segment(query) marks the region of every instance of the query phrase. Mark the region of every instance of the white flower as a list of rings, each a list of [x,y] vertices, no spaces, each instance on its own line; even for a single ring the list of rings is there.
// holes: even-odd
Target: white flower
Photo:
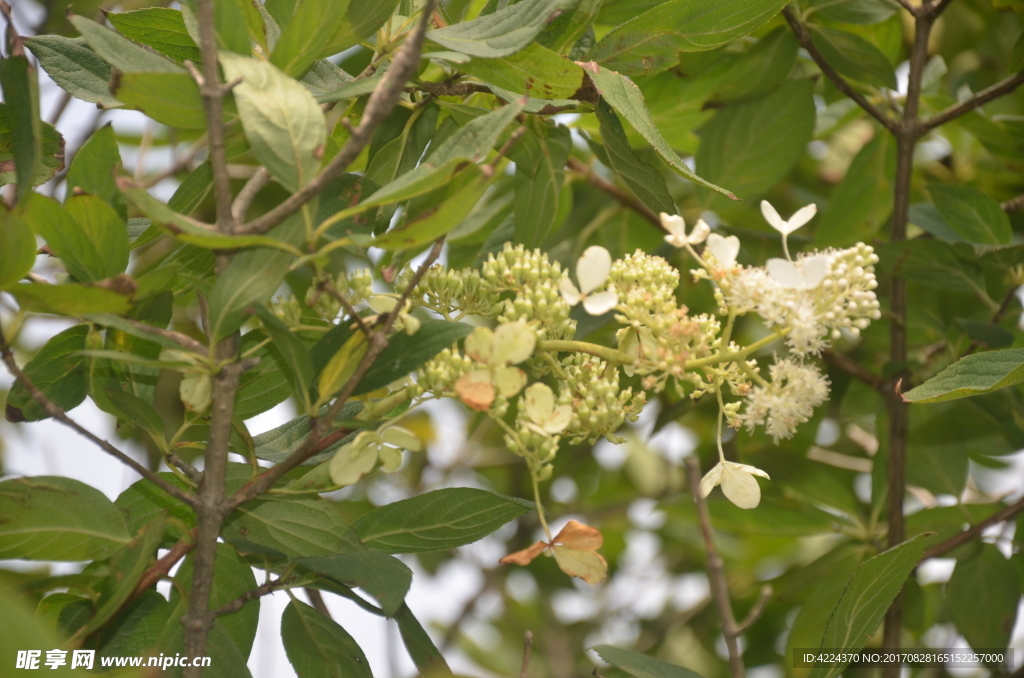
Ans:
[[[580,286],[579,290],[567,276],[560,279],[560,289],[562,296],[570,306],[574,306],[582,301],[585,309],[590,315],[601,315],[613,309],[618,303],[618,295],[613,289],[595,293],[594,291],[605,285],[609,277],[612,261],[609,252],[602,246],[591,246],[584,251],[577,263],[576,273]]]
[[[497,395],[511,397],[520,391],[527,383],[526,374],[520,369],[512,366],[524,361],[532,355],[536,342],[536,332],[523,322],[517,321],[500,325],[495,331],[485,327],[477,327],[465,340],[465,354],[485,367],[464,374],[456,382],[454,387],[461,400],[472,409],[483,411],[488,410]]]
[[[417,451],[423,448],[421,442],[412,432],[397,426],[391,426],[381,431],[362,431],[350,442],[342,446],[331,460],[329,471],[333,482],[340,486],[347,486],[355,483],[372,471],[379,457],[384,470],[389,473],[398,469],[402,462],[402,449]]]
[[[702,497],[707,497],[715,486],[721,485],[724,495],[739,508],[748,509],[755,508],[759,503],[761,496],[759,485],[753,476],[758,476],[769,479],[768,473],[753,466],[726,461],[721,461],[704,476],[700,483],[700,492]]]
[[[780,438],[790,438],[795,432],[797,427],[810,419],[815,408],[825,401],[829,392],[829,382],[814,365],[807,365],[792,359],[776,361],[770,368],[771,382],[766,386],[756,386],[747,397],[747,405],[740,418],[751,431],[756,425],[765,424],[767,433],[773,436],[777,443]]]
[[[735,236],[724,237],[717,234],[708,235],[707,242],[707,248],[714,256],[720,265],[726,268],[730,268],[735,264],[740,248],[740,240]]]
[[[784,236],[787,236],[807,223],[815,216],[817,209],[816,205],[812,203],[801,208],[792,215],[789,220],[783,220],[774,207],[767,200],[761,200],[761,210],[764,217],[772,227]]]
[[[666,242],[678,248],[684,247],[687,243],[693,245],[703,242],[710,232],[710,228],[703,219],[699,219],[690,235],[686,235],[684,219],[680,216],[660,213],[661,224],[668,234],[664,238]]]
[[[770,276],[782,286],[793,289],[810,290],[817,288],[828,274],[830,266],[829,257],[824,255],[816,255],[803,258],[795,262],[784,259],[775,258],[768,260],[766,266]]]
[[[523,408],[528,419],[527,427],[542,435],[552,435],[560,433],[571,423],[573,412],[570,405],[563,405],[556,407],[553,391],[546,385],[538,382],[533,384],[525,390]]]

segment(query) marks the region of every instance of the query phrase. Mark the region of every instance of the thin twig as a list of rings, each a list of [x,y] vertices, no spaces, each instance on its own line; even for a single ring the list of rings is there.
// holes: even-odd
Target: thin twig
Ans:
[[[271,582],[261,585],[254,589],[250,590],[231,601],[214,610],[211,614],[214,618],[233,613],[241,609],[245,604],[254,599],[268,595],[276,591],[286,587],[293,581],[293,577],[287,577],[283,579],[280,578]]]
[[[248,234],[265,233],[279,224],[318,194],[332,181],[343,173],[350,163],[355,160],[370,140],[373,132],[382,120],[388,116],[399,99],[406,84],[416,71],[430,17],[439,0],[428,0],[422,9],[422,16],[416,27],[411,31],[369,99],[359,123],[342,149],[321,172],[302,188],[276,207],[255,220],[238,226],[235,232]]]
[[[304,590],[312,605],[316,610],[328,618],[333,619],[329,609],[326,604],[320,590],[310,587],[305,587]]]
[[[172,464],[184,473],[191,481],[198,483],[202,478],[202,473],[189,463],[182,459],[176,454],[172,452],[168,452],[165,456],[168,463]]]
[[[1020,72],[982,90],[973,96],[959,103],[952,106],[920,123],[920,129],[922,134],[965,114],[979,107],[988,102],[1008,94],[1024,83],[1024,72]]]
[[[206,136],[205,134],[196,141],[180,156],[175,159],[171,166],[164,170],[149,177],[144,178],[139,185],[143,188],[149,189],[164,180],[173,177],[181,172],[190,170],[192,163],[201,150],[206,147]]]
[[[195,543],[196,530],[192,529],[189,540],[181,539],[162,557],[152,566],[146,570],[133,592],[131,598],[135,598],[169,574],[170,570],[191,551]]]
[[[761,589],[758,600],[745,618],[736,625],[736,634],[741,635],[747,630],[760,618],[764,611],[773,594],[773,589],[771,585],[765,584]]]
[[[370,337],[372,333],[362,317],[358,313],[347,298],[339,292],[329,280],[325,279],[318,285],[320,289],[335,298],[342,306],[352,321],[358,326],[360,330],[366,337]]]
[[[643,218],[659,229],[664,230],[660,218],[646,205],[631,195],[606,180],[595,172],[592,167],[575,158],[569,158],[567,163],[569,168],[583,175],[587,180],[592,185],[616,199],[622,205],[634,211]]]
[[[70,93],[64,91],[47,120],[49,124],[56,126],[66,109],[72,98]]]
[[[130,318],[120,318],[120,320],[130,325],[138,331],[160,337],[171,341],[192,352],[202,355],[208,355],[208,348],[200,342],[182,333],[176,331],[158,327]]]
[[[4,337],[0,327],[0,353],[9,373],[24,386],[34,400],[52,417],[74,430],[94,443],[106,452],[134,470],[141,476],[152,482],[173,497],[189,506],[196,506],[197,497],[174,486],[149,469],[143,466],[107,441],[97,436],[70,418],[64,410],[46,396],[25,374],[17,364],[11,348]]]
[[[822,352],[822,358],[829,364],[870,386],[874,390],[881,392],[885,390],[886,381],[883,377],[872,372],[864,367],[856,361],[843,354],[828,349]]]
[[[1017,291],[1019,287],[1015,285],[1009,288],[1004,296],[1003,300],[991,319],[990,323],[997,326],[1002,320],[1016,296]],[[958,359],[971,354],[977,350],[980,346],[980,342],[974,339],[966,351]]]
[[[1000,206],[1004,212],[1011,213],[1019,210],[1024,209],[1024,194],[1022,194],[1001,203]]]
[[[824,75],[845,95],[856,102],[860,107],[877,120],[887,129],[894,133],[897,131],[898,123],[866,99],[863,95],[858,92],[829,64],[814,44],[809,31],[799,20],[791,6],[787,6],[782,11],[800,45],[806,50],[817,64]]]
[[[527,676],[531,658],[533,639],[532,631],[527,630],[524,634],[523,642],[524,648],[520,674],[520,678],[526,678]]]
[[[236,196],[231,208],[233,216],[236,222],[242,222],[257,194],[269,183],[271,176],[269,172],[265,167],[261,166],[256,170]]]
[[[994,514],[930,549],[923,556],[921,561],[942,556],[979,535],[988,527],[1008,520],[1024,510],[1024,497],[1015,503],[1004,508]]]
[[[718,552],[713,533],[710,516],[706,501],[700,491],[701,470],[698,460],[692,456],[686,459],[688,478],[690,489],[697,507],[697,513],[706,552],[706,565],[713,595],[719,614],[724,639],[728,650],[730,671],[732,678],[743,678],[745,673],[742,659],[737,640],[739,633],[733,612],[723,560]]]

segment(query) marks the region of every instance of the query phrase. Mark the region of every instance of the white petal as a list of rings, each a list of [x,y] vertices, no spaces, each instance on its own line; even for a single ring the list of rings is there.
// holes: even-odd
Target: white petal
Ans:
[[[465,353],[474,360],[486,364],[491,364],[493,360],[493,343],[494,335],[491,329],[486,327],[476,327],[466,338],[464,344]]]
[[[829,257],[822,255],[817,255],[803,259],[799,262],[801,269],[804,287],[806,289],[813,289],[817,288],[829,272],[830,266]]]
[[[544,430],[549,433],[554,434],[560,433],[568,427],[572,420],[573,415],[573,411],[570,405],[561,405],[555,409],[544,425]]]
[[[384,431],[381,435],[382,441],[390,445],[413,451],[420,451],[422,448],[422,444],[418,437],[410,431],[401,427],[395,426],[391,426]]]
[[[696,245],[704,241],[710,235],[710,227],[703,219],[699,219],[692,232],[687,239],[689,243]]]
[[[662,226],[669,234],[681,237],[685,237],[685,221],[680,215],[669,215],[663,212],[659,214]]]
[[[768,479],[770,479],[769,475],[764,471],[756,467],[749,465],[732,462],[726,462],[733,468],[752,475],[756,475]]]
[[[781,217],[773,206],[767,200],[762,200],[760,205],[762,213],[767,222],[775,229],[783,233],[788,233],[791,231],[785,230],[790,226]]]
[[[378,313],[388,313],[392,311],[397,304],[397,300],[393,298],[384,296],[372,296],[367,299],[367,303],[372,309]]]
[[[739,508],[748,509],[755,508],[759,503],[761,495],[759,485],[752,475],[735,469],[730,465],[726,465],[723,470],[721,485],[724,495]]]
[[[492,342],[492,354],[494,366],[517,364],[525,360],[533,353],[536,342],[536,333],[525,322],[519,321],[501,324],[495,331]]]
[[[383,470],[388,473],[392,473],[402,466],[403,456],[401,450],[391,447],[384,446],[380,449],[379,456]]]
[[[773,258],[767,261],[766,267],[771,278],[784,287],[796,289],[802,289],[804,284],[802,272],[798,266],[792,262],[784,259]]]
[[[578,304],[582,298],[580,292],[568,277],[564,277],[560,279],[559,285],[562,297],[570,306],[574,306]]]
[[[585,297],[583,303],[585,310],[591,315],[601,315],[611,310],[617,305],[618,301],[617,293],[613,290],[607,290],[602,292]]]
[[[684,247],[688,240],[685,235],[673,234],[664,235],[664,239],[666,242],[674,247],[679,248]]]
[[[347,445],[340,448],[331,461],[329,468],[330,475],[334,483],[341,486],[351,485],[358,481],[372,470],[377,460],[378,452],[375,446],[362,447],[354,457],[346,450]]]
[[[799,209],[792,215],[788,221],[791,232],[803,226],[815,216],[817,209],[817,205],[813,203]]]
[[[740,240],[735,236],[723,237],[716,233],[708,236],[707,243],[707,247],[715,257],[720,264],[725,267],[730,267],[735,264],[736,258],[740,249]]]
[[[554,395],[551,389],[545,384],[538,382],[533,384],[524,391],[524,407],[526,415],[537,424],[544,424],[550,417],[554,409]]]
[[[701,496],[706,498],[715,486],[721,482],[723,471],[723,466],[720,462],[705,474],[700,483],[700,490]]]
[[[603,246],[591,246],[584,251],[577,263],[576,275],[580,285],[581,292],[585,295],[602,286],[608,279],[612,262],[610,254]]]

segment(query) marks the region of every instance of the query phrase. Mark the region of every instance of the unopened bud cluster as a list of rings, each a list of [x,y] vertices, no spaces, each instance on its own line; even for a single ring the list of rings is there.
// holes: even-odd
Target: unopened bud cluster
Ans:
[[[372,294],[373,280],[371,271],[365,267],[353,271],[340,273],[335,276],[326,275],[322,278],[314,279],[305,296],[305,302],[318,316],[330,322],[337,318],[342,309],[343,303],[327,289],[328,284],[353,307],[363,303]]]

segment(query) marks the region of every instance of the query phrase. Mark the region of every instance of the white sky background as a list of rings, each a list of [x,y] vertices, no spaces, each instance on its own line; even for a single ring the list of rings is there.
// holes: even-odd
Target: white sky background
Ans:
[[[682,610],[701,604],[709,592],[704,574],[674,575],[666,571],[658,553],[660,542],[653,532],[664,519],[650,500],[640,499],[633,505],[629,516],[635,528],[627,536],[628,547],[620,572],[605,585],[593,588],[580,584],[575,591],[562,592],[552,603],[560,622],[567,623],[601,614],[607,621],[587,646],[606,641],[629,647],[636,635],[638,620],[657,615],[666,604]],[[52,421],[16,426],[0,421],[0,437],[3,443],[3,470],[6,476],[57,475],[72,477],[102,490],[111,500],[139,478],[136,474],[67,428]],[[461,557],[450,562],[433,577],[421,571],[412,558],[405,559],[416,575],[407,602],[437,643],[441,639],[431,622],[446,626],[458,616],[467,600],[476,594],[482,582],[481,567],[491,567],[503,553],[501,540],[490,539],[460,550]],[[324,597],[334,617],[363,648],[376,678],[395,678],[416,675],[393,623],[363,612],[349,602],[325,592]],[[248,665],[255,678],[288,678],[295,675],[284,653],[279,634],[280,617],[289,599],[283,592],[261,599],[260,625]],[[98,111],[94,105],[72,98],[57,127],[66,140],[69,161],[98,114],[119,133],[141,135],[148,119],[134,111]],[[453,462],[465,439],[449,433],[464,431],[464,418],[459,407],[441,402],[431,409],[435,429],[446,433],[427,451],[433,464],[443,469]],[[486,622],[503,613],[500,595],[482,596],[463,629],[483,648],[493,641],[495,632]],[[1024,491],[1024,455],[1017,454],[1013,471],[995,474],[973,467],[987,490],[1019,495]],[[693,448],[692,436],[680,426],[668,426],[650,446],[676,463]],[[112,419],[87,400],[72,412],[77,421],[104,438],[116,440]],[[35,348],[72,323],[36,316],[25,327],[22,344]],[[284,423],[296,415],[289,402],[246,422],[253,436]],[[62,92],[40,69],[41,114],[48,120]],[[29,35],[40,9],[28,0],[13,1],[19,32]],[[954,561],[940,558],[920,567],[920,581],[944,581],[949,577]],[[536,594],[536,585],[526,569],[509,577],[508,592],[518,598]],[[602,464],[615,468],[625,460],[626,448],[603,443],[594,450]],[[487,675],[452,647],[445,655],[456,674]],[[394,500],[397,486],[381,480],[367,489],[377,504]],[[162,169],[171,159],[167,148],[156,148],[146,154],[146,172]],[[436,473],[437,484],[475,484],[474,473]],[[1013,641],[1019,657],[1024,648],[1024,611],[1022,607]],[[570,478],[564,477],[553,483],[552,492],[573,494],[577,488]],[[177,184],[168,179],[152,191],[163,199],[169,198]],[[120,448],[144,462],[144,453],[129,441],[116,441]],[[121,147],[125,167],[131,172],[138,149]],[[78,569],[75,564],[54,564],[61,573]],[[28,567],[40,564],[0,562],[0,566]],[[0,372],[0,388],[6,388],[12,379]],[[775,671],[760,671],[757,678],[773,678]],[[638,428],[654,420],[647,414]],[[957,678],[965,678],[972,673],[960,671]],[[10,321],[9,315],[0,310],[3,320]]]

